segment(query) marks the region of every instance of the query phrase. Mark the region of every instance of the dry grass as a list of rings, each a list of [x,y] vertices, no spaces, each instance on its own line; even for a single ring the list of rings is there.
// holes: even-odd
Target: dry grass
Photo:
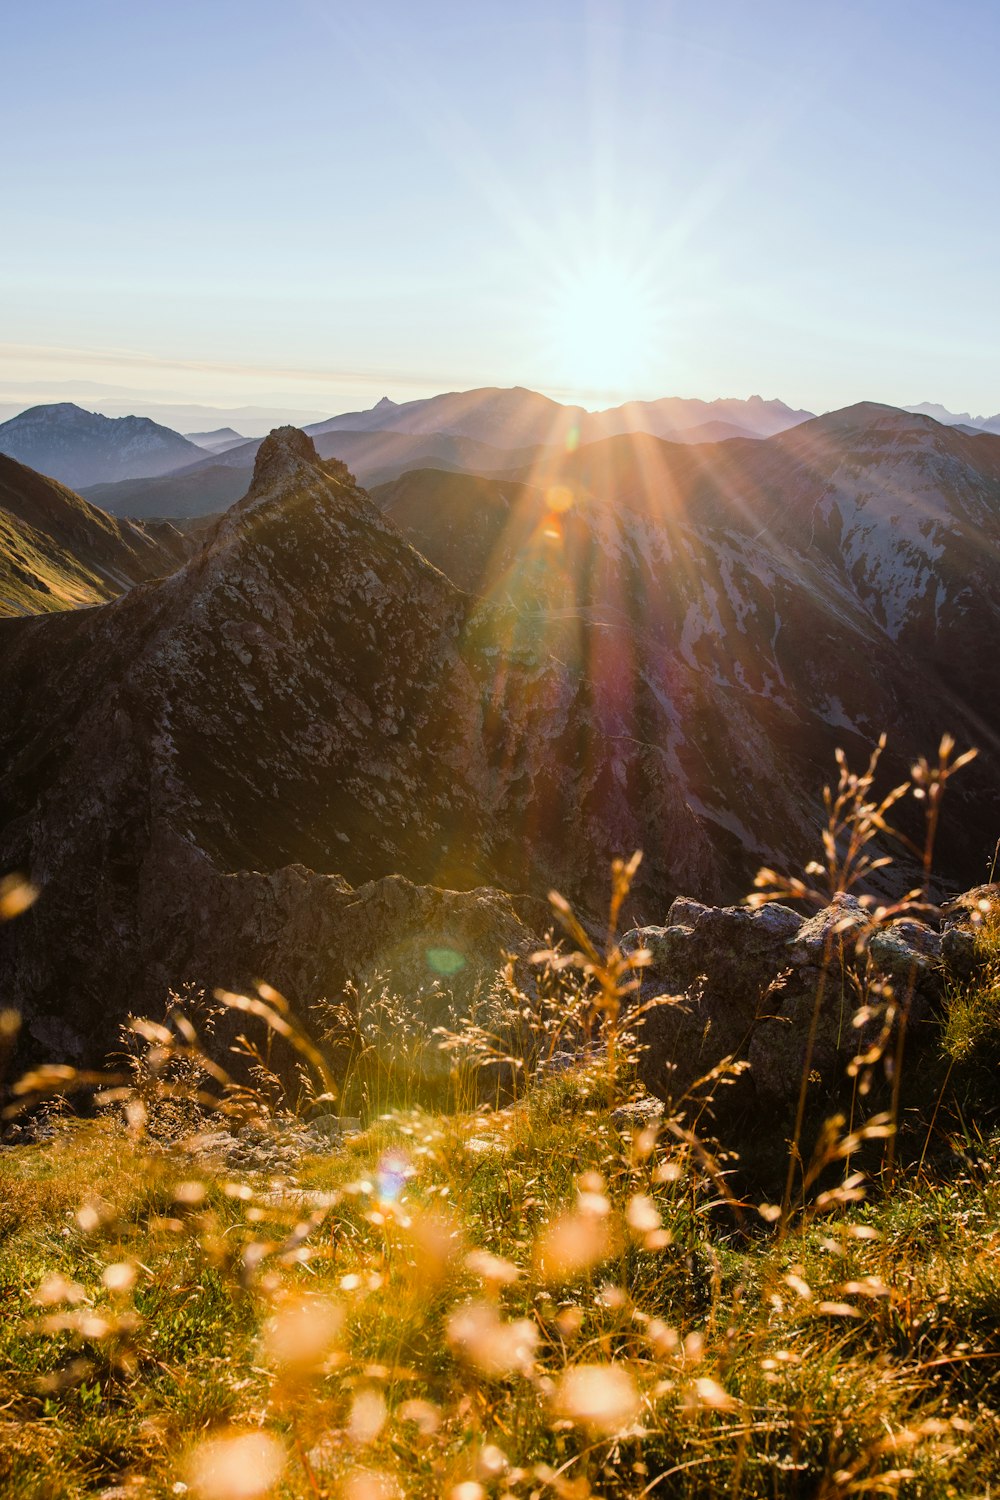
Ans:
[[[538,1078],[505,1107],[375,1114],[359,1136],[301,1157],[291,1178],[217,1166],[184,1131],[213,1096],[235,1115],[257,1110],[277,1084],[265,1051],[251,1050],[257,1087],[236,1084],[206,1056],[188,1013],[177,1005],[167,1026],[140,1025],[147,1052],[104,1091],[105,1117],[56,1125],[53,1139],[0,1155],[0,1492],[15,1499],[93,1495],[240,1497],[448,1497],[452,1500],[585,1500],[589,1496],[986,1496],[1000,1480],[1000,1179],[993,1136],[977,1137],[965,1116],[935,1102],[935,1153],[907,1175],[891,1160],[871,1185],[852,1169],[864,1139],[892,1140],[892,1114],[850,1133],[830,1122],[813,1149],[790,1143],[799,1189],[781,1205],[735,1199],[730,1158],[680,1116],[637,1124],[621,1106],[633,1093],[628,1007],[644,957],[619,951],[614,922],[635,866],[617,863],[607,942],[597,946],[564,903],[554,903],[574,948],[546,950],[540,1055],[568,1035],[582,1045],[576,1066]],[[225,1000],[284,1039],[301,1057],[303,1098],[329,1098],[338,1085],[323,1054],[273,992]],[[967,1016],[992,1015],[995,973],[951,997],[942,1036],[953,1063],[982,1055],[994,1033]],[[856,810],[830,796],[831,818],[849,813],[851,877],[870,863],[889,806],[870,797],[871,780],[841,780]],[[950,750],[914,780],[935,814],[952,763]],[[13,1107],[81,1081],[43,1071],[23,1083]],[[466,1040],[473,1060],[500,1054],[509,1038],[475,1027]],[[164,1109],[173,1122],[171,1144],[157,1143],[148,1127]],[[900,1056],[892,1027],[867,1069]],[[843,841],[831,822],[830,859]]]
[[[75,1127],[56,1140],[2,1158],[12,1203],[28,1212],[0,1243],[1,1482],[4,1495],[82,1495],[125,1482],[137,1494],[242,1494],[575,1495],[975,1494],[997,1481],[1000,1177],[991,1165],[898,1189],[879,1203],[840,1205],[780,1237],[756,1214],[741,1230],[690,1147],[652,1129],[624,1135],[605,1107],[603,1076],[581,1072],[549,1084],[505,1111],[464,1117],[413,1114],[379,1122],[336,1154],[303,1159],[294,1185],[210,1170],[204,1160],[154,1152],[111,1121]]]

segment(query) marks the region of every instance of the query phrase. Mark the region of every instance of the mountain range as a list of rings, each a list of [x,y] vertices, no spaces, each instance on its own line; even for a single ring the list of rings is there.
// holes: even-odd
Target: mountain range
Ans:
[[[710,401],[676,398],[632,402],[595,412],[559,403],[528,389],[487,387],[398,403],[384,397],[371,408],[324,419],[304,428],[324,457],[346,447],[344,457],[364,484],[377,485],[421,464],[476,473],[509,473],[524,463],[526,450],[573,448],[627,432],[644,433],[686,443],[710,443],[741,437],[769,438],[810,418],[812,413],[758,397]],[[232,503],[246,489],[260,438],[246,438],[230,424],[182,434],[134,415],[112,419],[63,402],[24,410],[0,426],[0,451],[83,491],[91,500],[115,514],[148,517],[207,515]],[[951,413],[937,403],[907,408],[972,435],[981,431],[1000,433],[1000,415],[990,418]],[[242,479],[218,472],[220,467],[243,470]],[[180,413],[212,410],[178,407]]]
[[[927,415],[946,425],[958,426],[971,432],[985,431],[995,435],[1000,434],[1000,412],[988,418],[984,416],[975,417],[967,412],[958,414],[951,412],[939,403],[925,402],[904,409],[913,413]]]
[[[129,388],[91,380],[66,380],[39,382],[18,382],[16,389],[0,384],[0,421],[16,416],[29,407],[71,400],[108,417],[141,415],[185,435],[192,430],[209,431],[228,426],[248,435],[264,435],[276,425],[291,423],[300,425],[323,420],[327,412],[305,408],[282,408],[274,405],[260,406],[219,407],[195,403],[173,403],[158,399],[151,399]]]
[[[433,955],[447,949],[474,982],[484,953],[500,954],[543,920],[527,898],[555,885],[596,920],[604,906],[609,856],[642,846],[647,854],[629,917],[658,922],[678,891],[723,899],[745,892],[757,864],[797,865],[817,851],[821,789],[840,745],[858,765],[884,727],[891,732],[885,775],[894,779],[947,730],[982,754],[949,795],[940,850],[942,879],[966,886],[980,878],[1000,825],[1000,720],[991,655],[1000,620],[1000,437],[968,435],[923,416],[867,403],[800,423],[770,438],[688,445],[630,432],[536,453],[513,478],[411,471],[366,494],[346,467],[293,428],[276,431],[260,446],[248,492],[192,541],[193,555],[172,573],[99,607],[0,623],[0,869],[24,869],[42,890],[35,908],[0,931],[0,986],[23,1011],[35,1053],[83,1059],[108,1046],[127,1008],[156,1006],[179,983],[243,985],[264,974],[299,1006],[400,968],[434,986]]]
[[[211,453],[223,452],[231,448],[239,446],[247,441],[246,437],[230,427],[222,427],[211,431],[186,433],[187,440],[204,450]]]
[[[583,443],[624,432],[634,431],[675,438],[694,429],[709,429],[720,424],[727,430],[713,436],[769,436],[813,415],[807,411],[794,411],[779,401],[765,401],[757,395],[745,400],[707,401],[669,398],[648,402],[637,401],[593,413],[579,406],[564,405],[522,387],[506,389],[488,387],[397,404],[384,397],[368,411],[345,414],[305,428],[312,437],[339,430],[407,432],[413,434],[444,432],[510,448],[529,446],[564,446],[566,442]]]
[[[618,431],[643,430],[688,441],[715,441],[737,435],[770,435],[809,415],[753,396],[749,401],[702,402],[675,399],[631,404],[596,414],[558,403],[528,390],[488,388],[433,397],[399,405],[384,398],[369,411],[330,418],[305,429],[325,453],[333,451],[332,433],[369,434],[370,450],[353,446],[352,459],[367,482],[378,483],[423,460],[445,467],[504,469],[523,461],[525,448],[591,441]],[[141,417],[108,418],[69,403],[33,407],[0,425],[0,451],[79,489],[116,514],[155,515],[204,514],[234,500],[245,489],[260,439],[245,440],[231,427],[193,433],[188,438]],[[238,490],[213,473],[196,479],[220,463],[245,470],[247,477]],[[162,485],[148,497],[139,481],[173,475],[178,489]],[[124,484],[123,489],[89,494],[92,487]],[[484,444],[494,451],[488,456],[467,445]],[[392,453],[389,434],[397,435]]]
[[[384,398],[367,412],[346,414],[306,428],[321,457],[341,457],[364,485],[378,485],[418,466],[475,473],[508,473],[523,467],[549,448],[560,450],[624,431],[655,431],[681,442],[715,442],[738,436],[764,436],[784,429],[809,415],[754,396],[747,401],[709,402],[668,399],[653,403],[633,403],[601,413],[589,413],[578,407],[566,407],[528,390],[487,388],[398,405]],[[246,488],[260,441],[250,440],[155,481],[132,480],[86,488],[88,498],[115,514],[141,516],[194,516],[212,513],[232,503]]]

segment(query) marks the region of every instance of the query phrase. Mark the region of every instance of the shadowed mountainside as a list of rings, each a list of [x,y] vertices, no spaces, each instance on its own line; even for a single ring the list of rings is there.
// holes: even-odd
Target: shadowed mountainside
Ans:
[[[336,458],[348,465],[363,484],[372,485],[387,481],[410,469],[427,465],[445,470],[497,472],[529,464],[538,454],[534,448],[503,450],[484,443],[438,433],[416,436],[393,432],[356,433],[339,431],[317,436],[313,443],[320,458]],[[113,514],[151,517],[189,518],[225,509],[245,493],[262,440],[251,440],[175,473],[152,479],[136,479],[88,488],[87,497]]]

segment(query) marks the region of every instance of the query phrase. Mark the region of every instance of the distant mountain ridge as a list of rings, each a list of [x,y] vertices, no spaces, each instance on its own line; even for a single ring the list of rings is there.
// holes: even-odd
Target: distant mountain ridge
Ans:
[[[160,475],[203,458],[204,451],[177,433],[142,417],[107,418],[67,402],[31,408],[0,425],[0,452],[75,489],[103,481]]]
[[[975,429],[996,435],[1000,433],[1000,412],[990,417],[983,416],[975,417],[967,412],[958,414],[952,412],[939,403],[923,402],[903,409],[911,413],[929,416],[945,425]]]
[[[747,401],[704,401],[667,398],[659,402],[633,403],[601,413],[589,413],[526,390],[485,388],[398,405],[384,398],[367,412],[345,414],[305,428],[322,458],[335,457],[346,463],[364,486],[385,483],[409,469],[428,467],[489,475],[516,471],[549,448],[559,451],[623,432],[648,432],[680,442],[717,442],[732,438],[770,436],[810,415],[755,396]],[[190,517],[214,512],[233,502],[245,488],[262,440],[251,440],[238,444],[218,445],[210,457],[148,482],[133,480],[85,487],[89,499],[117,515]],[[228,479],[222,469],[235,471]]]
[[[580,406],[564,405],[529,389],[487,387],[464,392],[453,392],[400,404],[384,398],[367,411],[344,414],[304,429],[313,437],[338,430],[424,433],[441,432],[486,441],[501,447],[563,444],[568,438],[581,444],[626,431],[646,431],[655,436],[673,437],[710,422],[726,422],[748,436],[768,437],[814,415],[810,412],[793,410],[780,401],[766,401],[756,395],[746,400],[726,399],[711,401],[669,397],[654,401],[635,401],[594,413]]]
[[[0,421],[15,416],[32,406],[69,400],[108,417],[141,416],[184,435],[196,430],[203,432],[228,426],[252,436],[264,435],[275,426],[290,422],[299,425],[323,420],[327,412],[308,408],[289,409],[273,406],[220,407],[201,403],[173,403],[147,398],[138,392],[131,394],[124,388],[90,380],[19,383],[19,399],[15,398],[9,385],[0,384]]]
[[[242,445],[248,441],[247,437],[228,426],[204,432],[190,432],[183,435],[189,441],[209,452],[213,453],[225,451],[230,448]]]
[[[674,443],[701,444],[774,437],[812,421],[811,413],[763,398],[705,400],[668,397],[653,401],[635,401],[594,413],[523,388],[486,387],[399,403],[384,397],[368,410],[331,417],[306,428],[322,458],[340,458],[367,487],[388,483],[407,471],[426,468],[491,476],[512,476],[550,466],[563,453],[577,451],[615,436],[648,434]],[[67,404],[35,409],[0,427],[0,452],[5,441],[35,467],[59,474],[80,473],[80,432],[86,427],[87,461],[102,477],[74,482],[92,502],[118,516],[189,519],[218,513],[240,497],[249,479],[262,439],[243,439],[231,426],[184,437],[138,419],[105,419]],[[1000,430],[1000,418],[972,418],[926,402],[912,411],[970,436]],[[93,445],[100,440],[112,449],[96,459]]]

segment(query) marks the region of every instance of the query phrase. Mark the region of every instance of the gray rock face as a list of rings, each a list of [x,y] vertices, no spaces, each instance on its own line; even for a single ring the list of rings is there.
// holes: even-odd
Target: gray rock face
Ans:
[[[942,936],[942,957],[949,970],[960,980],[967,981],[973,977],[978,966],[974,933],[966,927],[955,925],[948,927]]]
[[[750,1064],[739,1083],[736,1098],[782,1118],[797,1098],[806,1065],[821,1087],[835,1092],[849,1062],[877,1037],[882,1021],[877,1013],[859,1028],[853,1020],[863,1000],[890,993],[907,1008],[911,1035],[929,1018],[942,990],[942,937],[925,923],[906,919],[873,931],[863,905],[847,894],[806,920],[784,906],[711,908],[686,898],[674,901],[665,928],[640,928],[625,938],[626,951],[649,948],[654,961],[644,974],[639,1005],[662,993],[679,999],[651,1010],[640,1022],[643,1082],[659,1098],[676,1103],[726,1055]]]
[[[30,1051],[77,1061],[95,1057],[115,1044],[118,1025],[126,1012],[159,1014],[169,990],[184,982],[251,992],[257,978],[264,977],[303,1011],[320,1000],[338,1001],[351,982],[362,997],[383,983],[426,1028],[473,1004],[509,953],[524,955],[535,943],[531,927],[542,911],[487,888],[458,893],[413,884],[398,875],[354,888],[338,876],[324,876],[293,864],[269,873],[221,873],[200,850],[173,832],[159,828],[145,851],[138,874],[137,899],[122,912],[129,924],[109,933],[95,926],[92,943],[79,951],[84,973],[93,974],[99,963],[108,975],[115,958],[122,966],[116,991],[126,1003],[99,1008],[80,987],[73,1007],[59,1007],[59,954],[53,959],[50,922],[59,921],[53,894],[21,919],[19,983],[12,997],[21,1002]],[[71,909],[64,917],[72,932],[78,932]]]
[[[644,1049],[640,1071],[647,1088],[661,1099],[677,1102],[726,1055],[744,1059],[760,1017],[768,1012],[768,993],[775,978],[789,964],[789,945],[804,925],[801,917],[790,909],[774,903],[755,911],[741,907],[716,908],[682,897],[673,903],[663,928],[640,928],[626,935],[622,945],[626,953],[644,947],[652,953],[652,964],[645,972],[637,1003],[644,1004],[661,994],[676,1000],[650,1010],[642,1022],[640,1034]]]
[[[187,566],[160,583],[138,587],[106,609],[16,622],[0,654],[1,868],[26,870],[42,897],[26,916],[0,927],[0,978],[6,1003],[22,1010],[27,1053],[77,1062],[102,1056],[127,1012],[161,1013],[168,989],[185,983],[238,989],[264,977],[301,1008],[379,974],[418,1007],[433,993],[469,997],[495,972],[506,953],[537,943],[545,908],[480,887],[492,842],[488,769],[476,753],[482,737],[482,686],[461,648],[468,601],[381,519],[339,464],[320,465],[307,439],[291,429],[262,444],[254,485]],[[473,857],[448,849],[456,826],[471,831]]]

